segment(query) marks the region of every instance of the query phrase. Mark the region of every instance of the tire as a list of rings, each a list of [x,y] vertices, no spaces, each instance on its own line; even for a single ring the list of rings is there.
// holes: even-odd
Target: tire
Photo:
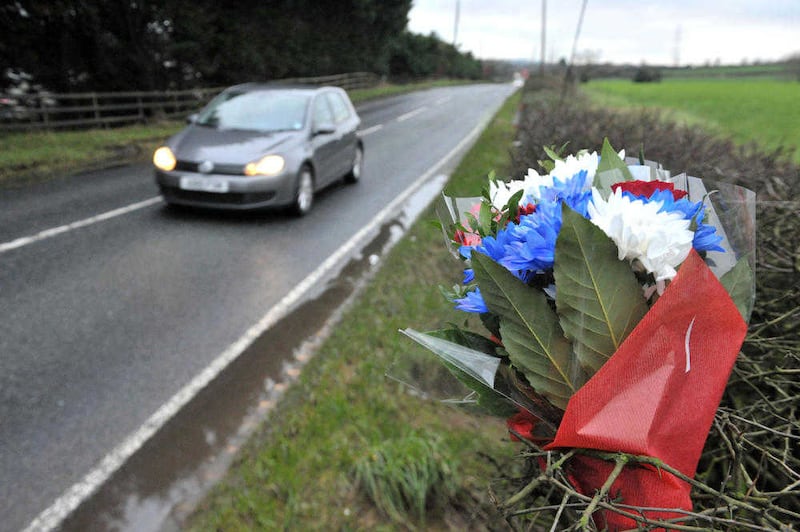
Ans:
[[[345,176],[345,182],[349,184],[357,183],[360,179],[363,171],[363,158],[364,152],[362,144],[358,144],[356,147],[352,168]]]
[[[312,170],[307,166],[303,166],[298,175],[294,201],[291,207],[292,213],[297,216],[303,216],[310,212],[313,205],[314,197],[314,184]]]

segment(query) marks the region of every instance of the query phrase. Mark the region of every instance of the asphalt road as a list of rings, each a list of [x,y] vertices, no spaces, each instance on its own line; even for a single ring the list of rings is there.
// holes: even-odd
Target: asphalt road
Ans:
[[[159,199],[149,165],[135,165],[55,179],[45,183],[0,191],[0,516],[0,530],[22,530],[97,464],[233,344],[303,280],[408,187],[438,164],[513,91],[510,85],[477,85],[431,90],[368,103],[359,108],[366,154],[363,181],[355,186],[335,186],[318,196],[313,212],[299,220],[280,213],[241,215],[168,211]]]

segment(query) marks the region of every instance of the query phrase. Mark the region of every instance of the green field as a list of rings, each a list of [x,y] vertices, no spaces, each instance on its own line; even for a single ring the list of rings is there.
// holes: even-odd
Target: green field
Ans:
[[[643,106],[667,110],[673,119],[702,127],[712,133],[729,136],[739,143],[754,141],[764,148],[773,149],[782,146],[786,147],[796,162],[800,161],[800,83],[768,79],[668,79],[660,83],[633,83],[627,80],[600,80],[590,82],[583,86],[584,90],[598,105],[635,108]]]

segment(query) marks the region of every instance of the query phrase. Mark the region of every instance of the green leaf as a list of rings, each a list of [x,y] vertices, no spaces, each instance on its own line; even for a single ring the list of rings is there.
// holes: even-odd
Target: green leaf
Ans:
[[[546,173],[550,173],[555,167],[555,165],[553,161],[547,160],[537,160],[538,163]]]
[[[492,227],[493,215],[491,207],[488,203],[483,202],[480,204],[479,217],[479,221],[482,235],[493,234]]]
[[[641,288],[628,262],[619,260],[616,245],[601,229],[564,204],[562,212],[562,225],[556,245],[554,271],[555,282],[557,287],[556,303],[561,325],[567,337],[572,341],[574,350],[582,367],[592,376],[615,351],[647,312],[648,308]]]
[[[551,158],[554,161],[561,160],[563,159],[561,155],[554,150],[553,147],[543,146],[543,148],[547,156]]]
[[[611,192],[611,185],[615,183],[626,181],[630,181],[634,179],[630,171],[625,163],[611,145],[606,137],[603,144],[597,170],[595,176],[593,186],[601,191],[603,197],[607,197]]]
[[[527,286],[502,266],[480,253],[473,253],[472,264],[479,287],[489,310],[500,318],[500,330],[503,344],[513,365],[524,375],[536,392],[547,398],[555,406],[564,409],[570,397],[585,380],[570,345],[559,326],[557,316],[548,304],[545,295],[537,289]]]
[[[724,286],[745,321],[749,322],[750,315],[752,310],[754,298],[753,288],[754,284],[754,276],[746,256],[739,259],[733,268],[724,274],[720,279],[721,284]]]

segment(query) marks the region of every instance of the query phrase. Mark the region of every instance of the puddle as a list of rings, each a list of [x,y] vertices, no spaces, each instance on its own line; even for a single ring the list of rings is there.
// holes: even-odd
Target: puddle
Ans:
[[[267,416],[284,391],[299,375],[303,365],[311,359],[316,349],[330,333],[348,306],[370,278],[384,254],[400,239],[407,229],[444,186],[446,178],[442,176],[431,179],[414,192],[396,218],[385,222],[355,255],[315,293],[311,293],[286,316],[264,333],[140,449],[92,496],[81,504],[59,527],[66,531],[179,531],[185,519],[205,494],[226,472],[240,447]]]

